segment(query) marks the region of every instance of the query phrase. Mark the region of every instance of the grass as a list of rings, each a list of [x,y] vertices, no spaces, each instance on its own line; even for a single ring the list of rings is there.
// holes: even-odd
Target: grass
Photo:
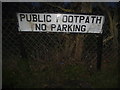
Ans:
[[[112,61],[109,63],[103,63],[102,71],[100,72],[95,73],[90,79],[89,79],[91,83],[92,83],[94,88],[117,88],[118,86],[118,69],[117,62],[116,61]]]
[[[57,87],[70,88],[88,88],[86,87],[93,88],[117,88],[118,86],[118,81],[117,83],[118,77],[118,72],[117,61],[110,60],[112,61],[108,63],[106,62],[104,62],[102,64],[102,70],[98,72],[96,70],[91,76],[89,73],[87,69],[84,64],[76,65],[58,65],[48,62],[49,63],[40,64],[40,63],[36,61],[32,61],[22,60],[13,59],[11,60],[4,60],[3,63],[3,88],[46,88],[48,87],[53,88]]]

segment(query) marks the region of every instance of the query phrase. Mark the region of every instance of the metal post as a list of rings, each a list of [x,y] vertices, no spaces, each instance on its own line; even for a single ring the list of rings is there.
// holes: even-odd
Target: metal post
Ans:
[[[101,34],[99,34],[97,38],[97,63],[96,67],[97,65],[97,70],[100,71],[101,69],[102,59],[102,55],[103,43],[103,35]]]

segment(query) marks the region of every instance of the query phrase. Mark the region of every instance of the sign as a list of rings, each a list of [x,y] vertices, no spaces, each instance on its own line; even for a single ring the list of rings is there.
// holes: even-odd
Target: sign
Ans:
[[[18,13],[17,15],[19,26],[19,31],[34,32],[62,32],[79,33],[102,33],[102,28],[104,21],[104,16],[98,15],[90,15],[74,14],[57,14],[41,13]]]

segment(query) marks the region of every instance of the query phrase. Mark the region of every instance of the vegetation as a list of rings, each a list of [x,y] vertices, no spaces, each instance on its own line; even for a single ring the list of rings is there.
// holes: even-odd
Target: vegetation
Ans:
[[[118,47],[118,30],[117,26],[119,25],[119,17],[118,12],[119,6],[114,7],[110,6],[105,3],[88,3],[83,2],[75,3],[69,3],[69,7],[65,7],[64,3],[59,3],[53,2],[55,3],[40,3],[32,7],[30,3],[6,3],[8,4],[3,3],[3,40],[2,44],[3,48],[3,88],[54,88],[58,87],[65,88],[118,88],[118,67],[117,63],[118,51],[117,53]],[[82,13],[103,14],[106,19],[105,24],[103,28],[104,29],[103,36],[104,40],[103,41],[103,51],[102,68],[101,72],[96,70],[96,44],[97,40],[95,35],[82,34],[64,34],[66,33],[61,34],[55,33],[56,34],[50,33],[23,33],[25,34],[19,33],[18,35],[16,22],[17,24],[16,13],[19,12],[34,12],[47,13],[45,12],[54,13],[58,12],[61,13]],[[11,30],[8,29],[11,28]]]
[[[26,60],[22,60],[12,59],[11,60],[7,60],[3,65],[4,66],[8,65],[7,67],[3,67],[3,88],[55,88],[59,87],[64,88],[117,88],[118,86],[118,74],[117,61],[111,60],[104,60],[102,66],[102,70],[97,72],[97,71],[94,70],[92,73],[88,71],[85,65],[86,64],[70,65],[61,65],[59,64],[55,65],[55,64],[51,62],[43,64],[41,64],[38,62],[32,61],[26,62]]]

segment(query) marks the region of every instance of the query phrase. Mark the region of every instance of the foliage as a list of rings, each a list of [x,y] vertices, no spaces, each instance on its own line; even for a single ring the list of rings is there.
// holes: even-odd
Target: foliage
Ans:
[[[88,88],[86,87],[93,88],[107,88],[111,87],[112,88],[117,87],[118,70],[117,66],[117,62],[118,52],[117,54],[118,46],[118,31],[117,27],[119,22],[119,16],[117,11],[119,7],[110,7],[105,3],[88,3],[90,2],[82,3],[84,2],[76,3],[70,3],[66,8],[65,3],[46,3],[42,2],[37,4],[29,3],[3,3],[3,8],[2,6],[3,12],[3,35],[2,39],[3,53],[3,88],[21,88],[19,87],[28,88],[34,88],[57,87],[66,87]],[[46,13],[83,13],[102,14],[106,17],[105,22],[103,29],[104,29],[103,36],[104,40],[103,41],[103,56],[102,71],[97,73],[96,69],[96,44],[97,40],[96,39],[97,35],[89,34],[85,34],[53,33],[22,33],[18,32],[18,29],[16,13],[19,12]]]

